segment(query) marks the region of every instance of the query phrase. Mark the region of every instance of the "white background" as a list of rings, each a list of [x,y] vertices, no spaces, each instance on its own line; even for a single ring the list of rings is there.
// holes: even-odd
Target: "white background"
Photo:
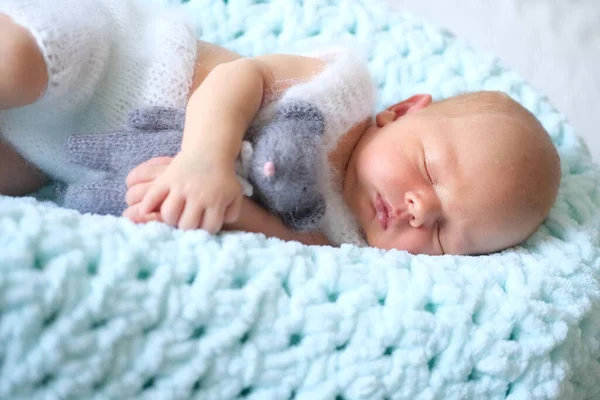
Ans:
[[[476,48],[492,52],[501,58],[504,64],[516,70],[541,93],[547,95],[556,108],[568,117],[578,134],[585,139],[596,163],[600,162],[600,0],[399,0],[387,0],[394,9],[408,11],[426,18],[440,26],[449,30]]]

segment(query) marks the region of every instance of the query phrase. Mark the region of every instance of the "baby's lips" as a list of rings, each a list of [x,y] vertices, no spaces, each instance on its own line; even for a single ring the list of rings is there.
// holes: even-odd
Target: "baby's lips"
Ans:
[[[382,199],[381,195],[377,194],[374,206],[375,206],[376,214],[377,219],[381,226],[383,230],[387,229],[389,214],[389,210],[386,206],[386,204]]]

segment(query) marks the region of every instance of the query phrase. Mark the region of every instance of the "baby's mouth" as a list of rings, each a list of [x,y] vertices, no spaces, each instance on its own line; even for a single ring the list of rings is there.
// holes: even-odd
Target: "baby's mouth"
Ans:
[[[383,199],[382,199],[380,194],[377,194],[375,199],[374,206],[376,213],[376,218],[381,226],[383,230],[387,230],[389,218],[390,218],[390,211],[387,205]]]

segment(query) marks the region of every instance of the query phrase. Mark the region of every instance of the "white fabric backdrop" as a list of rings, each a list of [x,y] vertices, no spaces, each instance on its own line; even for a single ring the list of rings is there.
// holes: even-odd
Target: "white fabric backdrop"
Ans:
[[[600,82],[600,0],[409,0],[387,0],[396,10],[406,10],[425,17],[459,36],[478,49],[491,51],[500,57],[505,64],[515,69],[541,92],[547,95],[555,106],[569,118],[579,135],[585,138],[596,162],[600,162]]]

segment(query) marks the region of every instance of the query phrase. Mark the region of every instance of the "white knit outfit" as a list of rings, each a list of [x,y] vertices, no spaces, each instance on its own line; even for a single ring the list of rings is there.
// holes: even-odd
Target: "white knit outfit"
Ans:
[[[365,61],[355,54],[343,49],[331,49],[326,52],[308,55],[325,60],[327,65],[319,74],[309,81],[292,86],[278,99],[261,110],[255,122],[259,127],[271,118],[279,103],[298,100],[306,101],[316,106],[323,114],[325,121],[325,129],[321,154],[322,164],[330,167],[324,169],[318,180],[326,202],[326,211],[322,230],[332,244],[339,245],[343,243],[349,243],[361,246],[366,244],[360,232],[358,224],[343,199],[341,175],[331,167],[328,158],[328,153],[335,149],[340,139],[355,126],[369,118],[372,118],[376,101],[376,90]]]
[[[0,134],[30,161],[53,178],[69,182],[90,178],[90,172],[66,162],[64,145],[68,136],[72,134],[108,131],[122,126],[129,111],[140,106],[154,105],[184,107],[192,82],[197,49],[195,34],[177,16],[132,0],[0,0],[0,11],[30,31],[37,41],[47,65],[49,82],[42,98],[33,104],[22,108],[0,111]]]

